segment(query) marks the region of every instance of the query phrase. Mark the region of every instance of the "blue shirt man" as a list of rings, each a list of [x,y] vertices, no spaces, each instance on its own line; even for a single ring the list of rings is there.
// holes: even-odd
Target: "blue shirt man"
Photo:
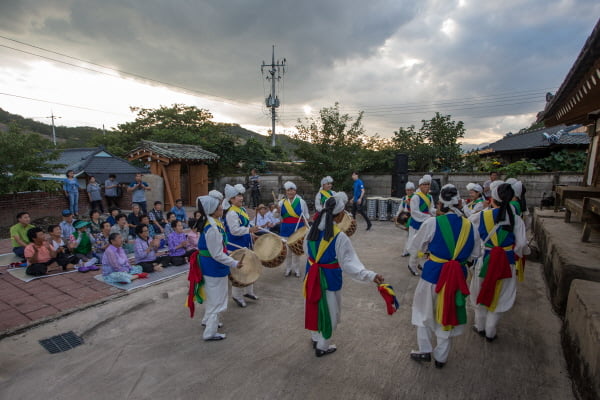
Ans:
[[[147,214],[147,208],[146,197],[145,192],[151,189],[148,183],[142,181],[142,173],[137,173],[135,177],[135,182],[132,182],[129,186],[127,191],[132,192],[132,203],[136,203],[139,204],[144,214]]]
[[[365,190],[363,182],[358,178],[358,172],[352,172],[352,178],[354,181],[353,190],[352,214],[355,219],[357,211],[364,218],[367,223],[367,231],[371,229],[372,224],[368,217],[365,213],[363,207]]]

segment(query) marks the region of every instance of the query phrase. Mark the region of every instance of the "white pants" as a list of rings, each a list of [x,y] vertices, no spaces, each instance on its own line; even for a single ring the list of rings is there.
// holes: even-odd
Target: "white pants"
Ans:
[[[331,320],[332,328],[332,335],[329,339],[325,339],[320,332],[315,331],[311,331],[311,337],[314,342],[317,342],[317,348],[321,350],[326,350],[329,348],[332,337],[337,325],[341,320],[341,291],[330,291],[326,290],[326,297]]]
[[[417,329],[417,339],[419,348],[419,352],[424,353],[433,353],[433,356],[436,361],[444,363],[447,362],[448,356],[450,350],[451,344],[451,337],[436,336],[437,344],[434,349],[431,342],[431,329],[427,327],[422,327],[420,325]]]
[[[491,338],[495,338],[497,330],[497,325],[503,313],[501,312],[493,312],[488,310],[487,307],[478,304],[475,308],[474,321],[474,325],[478,331],[485,330],[486,337]]]
[[[410,254],[408,265],[414,270],[416,271],[418,263],[418,251],[409,252]],[[414,227],[409,227],[409,232],[407,242],[405,248],[408,250],[412,245],[413,240],[414,242],[414,238],[418,232],[418,230],[413,228]]]
[[[204,304],[205,306],[205,313],[201,323],[206,325],[203,335],[204,340],[213,337],[217,333],[219,321],[219,313],[223,312],[227,309],[228,297],[228,277],[212,277],[204,275],[206,300]]]
[[[299,273],[302,262],[303,256],[301,255],[296,255],[288,246],[285,262],[286,269],[285,272],[287,273],[292,271],[292,269],[295,273]]]
[[[238,300],[243,300],[244,293],[245,294],[255,295],[254,290],[254,284],[251,284],[245,287],[238,287],[232,286],[232,297]]]

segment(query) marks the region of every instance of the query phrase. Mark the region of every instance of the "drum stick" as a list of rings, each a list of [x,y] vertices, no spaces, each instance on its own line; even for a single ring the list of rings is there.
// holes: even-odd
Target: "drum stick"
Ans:
[[[278,203],[277,197],[275,196],[274,191],[272,191],[272,195],[275,203]]]
[[[248,248],[240,246],[234,243],[230,242],[228,242],[227,245],[230,245],[239,249],[248,249]]]

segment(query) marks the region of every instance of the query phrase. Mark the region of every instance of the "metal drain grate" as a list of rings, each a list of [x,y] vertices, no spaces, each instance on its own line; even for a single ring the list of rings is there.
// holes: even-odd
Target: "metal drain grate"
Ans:
[[[53,354],[66,351],[71,349],[82,344],[83,343],[83,339],[75,334],[73,331],[69,331],[69,332],[46,339],[38,341],[49,353]]]

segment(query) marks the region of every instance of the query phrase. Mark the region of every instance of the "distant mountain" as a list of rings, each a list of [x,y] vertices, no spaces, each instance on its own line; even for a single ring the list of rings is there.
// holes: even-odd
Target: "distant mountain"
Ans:
[[[217,123],[224,127],[224,131],[234,136],[242,138],[243,140],[247,140],[253,138],[264,143],[271,144],[271,137],[246,129],[237,124],[233,124]],[[291,140],[289,136],[285,135],[280,135],[276,134],[276,144],[282,147],[288,154],[292,153],[295,147]]]
[[[22,129],[28,132],[38,133],[52,141],[52,125],[36,121],[32,119],[26,118],[16,114],[12,114],[0,108],[0,130],[7,130],[10,123],[16,123]],[[56,126],[55,131],[58,143],[64,144],[65,147],[85,147],[87,142],[94,134],[103,132],[102,130],[91,127],[72,127]]]
[[[474,150],[480,149],[490,144],[491,143],[483,143],[479,144],[461,144],[461,148],[465,153]]]

